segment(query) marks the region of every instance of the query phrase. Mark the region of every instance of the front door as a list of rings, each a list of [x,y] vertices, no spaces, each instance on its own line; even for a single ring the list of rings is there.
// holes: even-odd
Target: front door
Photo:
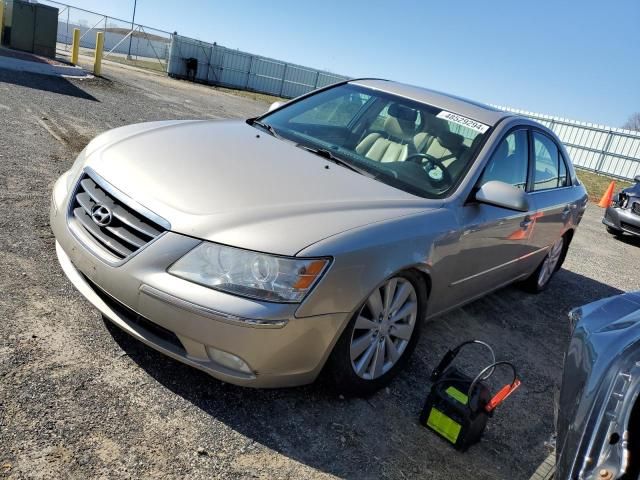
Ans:
[[[524,259],[529,249],[529,238],[532,226],[535,222],[534,199],[530,199],[531,211],[519,212],[495,206],[474,202],[470,202],[460,209],[458,219],[460,226],[459,249],[449,287],[453,304],[458,304],[486,293],[510,282],[525,273]],[[509,132],[498,145],[479,180],[478,187],[491,180],[499,180],[525,190],[527,185],[528,172],[529,142],[527,129],[519,129]]]

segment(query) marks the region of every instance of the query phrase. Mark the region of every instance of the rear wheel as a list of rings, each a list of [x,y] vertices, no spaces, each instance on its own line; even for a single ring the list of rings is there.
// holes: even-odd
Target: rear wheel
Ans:
[[[561,265],[561,260],[566,253],[565,248],[565,236],[558,239],[550,248],[542,262],[532,275],[523,281],[522,285],[524,289],[532,293],[539,293],[546,289],[555,273]]]
[[[414,272],[403,272],[387,280],[373,291],[358,310],[345,329],[334,349],[328,363],[328,372],[340,392],[352,395],[368,395],[387,385],[405,363],[415,347],[419,335],[420,325],[425,313],[426,301],[426,289],[423,279]]]

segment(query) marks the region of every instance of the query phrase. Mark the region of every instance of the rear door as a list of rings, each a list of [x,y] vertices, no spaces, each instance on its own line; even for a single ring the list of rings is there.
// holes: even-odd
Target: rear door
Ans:
[[[536,260],[540,260],[544,257],[547,247],[551,246],[563,234],[571,220],[573,211],[577,206],[571,191],[571,180],[567,172],[566,162],[554,140],[540,130],[535,129],[531,130],[531,143],[530,194],[533,198],[537,210],[535,216],[535,223],[532,227],[529,241],[531,250],[536,253]]]
[[[529,212],[521,212],[471,201],[465,204],[460,210],[458,219],[461,225],[459,252],[455,260],[454,273],[451,284],[452,304],[457,304],[476,297],[510,282],[524,273],[523,259],[528,251],[529,233],[534,216],[533,201]],[[525,190],[528,182],[529,168],[529,137],[527,128],[518,128],[507,133],[498,144],[484,170],[477,187],[491,180],[499,180]]]

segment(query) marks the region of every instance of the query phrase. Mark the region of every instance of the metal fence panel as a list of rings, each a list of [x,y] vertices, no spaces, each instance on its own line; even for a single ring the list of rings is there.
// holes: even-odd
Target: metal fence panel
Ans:
[[[340,81],[344,80],[346,78],[337,75],[324,72],[319,72],[318,78],[316,84],[317,88],[323,87],[331,84]]]
[[[259,92],[287,98],[293,98],[323,86],[347,79],[346,77],[240,51],[178,35],[173,35],[169,55],[168,75],[180,78],[187,78],[186,63],[187,58],[196,58],[198,62],[198,69],[195,80],[211,84]]]
[[[285,80],[292,83],[309,86],[315,86],[316,75],[316,71],[305,68],[300,67],[293,65],[289,65],[287,70],[287,74]]]
[[[289,64],[285,75],[283,87],[282,96],[290,98],[299,96],[307,92],[311,89],[315,89],[316,81],[318,72],[310,69]]]
[[[564,144],[574,165],[585,169],[623,179],[631,179],[640,174],[640,132],[583,122],[505,107],[497,107],[503,110],[521,115],[535,120],[553,130]]]
[[[286,98],[294,98],[298,96],[302,95],[308,92],[314,88],[309,88],[309,85],[304,84],[295,82],[291,82],[285,81],[282,87],[282,92],[280,96]]]
[[[230,85],[245,86],[248,82],[249,73],[251,66],[251,56],[243,52],[236,51],[225,49],[223,58],[221,60],[221,74],[219,80],[220,83]]]

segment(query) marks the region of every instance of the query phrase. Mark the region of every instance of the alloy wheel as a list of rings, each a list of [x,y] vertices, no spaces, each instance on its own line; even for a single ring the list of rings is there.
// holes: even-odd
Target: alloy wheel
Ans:
[[[388,280],[371,294],[360,310],[356,318],[350,345],[350,352],[351,362],[354,372],[360,377],[367,380],[372,380],[381,376],[390,370],[398,361],[406,349],[413,333],[416,322],[418,309],[418,300],[416,290],[412,283],[403,277],[395,277]]]
[[[542,264],[538,277],[538,286],[543,287],[548,282],[555,271],[562,253],[564,242],[563,236],[552,245]]]

